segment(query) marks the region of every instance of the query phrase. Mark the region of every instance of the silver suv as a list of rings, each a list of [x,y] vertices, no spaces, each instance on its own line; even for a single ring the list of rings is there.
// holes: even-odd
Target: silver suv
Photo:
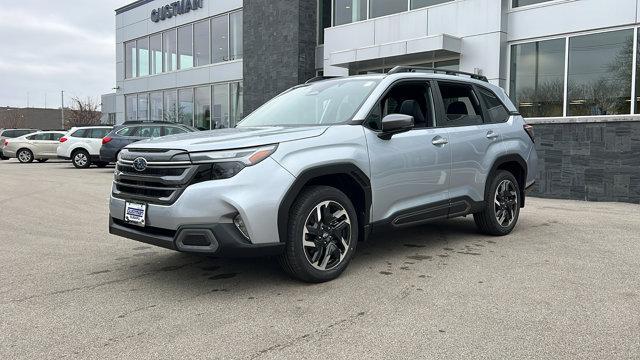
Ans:
[[[338,277],[353,257],[358,242],[365,240],[371,232],[384,227],[399,228],[436,220],[472,214],[480,231],[492,235],[505,235],[511,232],[525,203],[525,190],[534,183],[537,160],[532,129],[525,122],[502,89],[487,82],[484,77],[458,72],[399,67],[384,75],[369,75],[327,79],[315,79],[286,91],[247,116],[236,128],[177,135],[147,140],[127,146],[119,155],[110,201],[110,233],[179,251],[227,256],[278,255],[283,268],[294,277],[309,282],[324,282]]]

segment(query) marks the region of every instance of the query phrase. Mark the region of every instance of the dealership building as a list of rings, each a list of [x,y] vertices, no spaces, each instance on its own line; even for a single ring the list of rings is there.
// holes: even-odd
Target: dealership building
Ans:
[[[505,88],[524,117],[535,126],[541,163],[535,193],[547,197],[640,202],[640,115],[640,92],[638,48],[640,20],[640,0],[262,0],[139,0],[116,10],[116,93],[107,96],[109,121],[119,123],[128,120],[165,120],[186,123],[206,130],[233,126],[248,113],[282,91],[317,75],[338,76],[383,72],[397,65],[413,65],[465,71],[484,75],[492,82]]]

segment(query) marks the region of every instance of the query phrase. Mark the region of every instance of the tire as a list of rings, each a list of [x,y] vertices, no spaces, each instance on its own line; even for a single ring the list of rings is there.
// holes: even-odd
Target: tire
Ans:
[[[307,282],[314,283],[326,282],[337,278],[345,269],[353,257],[358,239],[358,225],[357,214],[351,200],[343,193],[336,188],[325,186],[305,187],[290,209],[287,239],[284,253],[279,258],[280,264],[285,271],[294,278]],[[315,226],[321,226],[322,229],[315,230]],[[318,216],[322,221],[318,222]]]
[[[98,168],[106,168],[108,166],[109,162],[105,162],[101,161],[95,163]]]
[[[28,149],[21,149],[17,151],[16,156],[20,163],[32,163],[34,159],[34,157],[32,151]]]
[[[7,157],[2,156],[4,155],[0,155],[0,160],[9,160],[9,158]]]
[[[90,167],[91,166],[91,162],[89,154],[86,150],[82,149],[81,149],[74,151],[71,158],[74,166],[79,169],[85,169]]]
[[[513,174],[507,171],[499,170],[491,181],[485,208],[482,212],[474,214],[474,220],[479,230],[483,233],[496,236],[503,236],[509,234],[513,229],[516,226],[522,201],[519,185]]]
[[[38,159],[36,160],[40,163],[43,163],[49,160],[47,159]]]

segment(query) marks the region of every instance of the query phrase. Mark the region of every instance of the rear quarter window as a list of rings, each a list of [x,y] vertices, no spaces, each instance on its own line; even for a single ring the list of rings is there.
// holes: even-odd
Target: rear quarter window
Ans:
[[[134,135],[137,129],[136,127],[126,127],[116,131],[116,135],[125,137]]]
[[[81,138],[85,137],[85,133],[87,132],[87,129],[80,129],[71,134],[72,137],[76,137]]]
[[[480,95],[484,101],[489,115],[489,122],[494,123],[500,123],[505,122],[509,119],[510,115],[509,111],[495,94],[490,90],[482,87],[478,87]]]

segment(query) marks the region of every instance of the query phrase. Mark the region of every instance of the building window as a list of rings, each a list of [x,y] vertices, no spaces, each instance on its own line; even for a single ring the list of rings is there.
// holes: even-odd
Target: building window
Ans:
[[[213,112],[212,118],[213,118],[213,129],[222,128],[226,128],[230,127],[229,118],[229,84],[217,84],[213,86],[213,104],[212,108]]]
[[[334,0],[334,26],[340,25],[363,20],[367,19],[367,0]]]
[[[565,54],[565,39],[558,39],[511,46],[511,60],[510,91],[512,99],[524,117],[551,117],[563,115],[564,82]]]
[[[551,1],[553,0],[512,0],[512,6],[513,8],[525,6],[542,3]]]
[[[138,61],[138,76],[145,76],[149,75],[149,38],[145,37],[146,38],[141,38],[136,41],[136,45],[138,53],[137,57]]]
[[[189,25],[178,28],[178,58],[179,56],[178,65],[178,69],[185,69],[193,67],[193,29],[191,25]]]
[[[230,96],[231,104],[231,122],[230,126],[233,127],[240,121],[244,118],[243,109],[243,82],[237,82],[235,83],[231,83],[231,98]]]
[[[403,12],[408,10],[407,6],[408,6],[407,2],[402,0],[388,1],[390,0],[369,0],[370,13],[369,16],[370,18],[374,18],[397,13]]]
[[[133,78],[137,76],[137,68],[136,63],[137,65],[136,43],[135,41],[125,42],[125,78]]]
[[[567,115],[575,116],[630,114],[631,110],[631,79],[633,59],[633,30],[623,30],[573,37],[569,41],[568,90],[568,100]]]
[[[149,47],[150,55],[150,74],[154,75],[157,74],[162,73],[162,34],[157,34],[150,37]]]
[[[319,14],[318,23],[318,44],[324,44],[324,29],[331,27],[331,6],[332,0],[318,0],[318,16]]]
[[[194,24],[194,59],[195,61],[194,66],[199,66],[206,65],[210,63],[210,43],[209,36],[210,34],[209,21],[204,21]]]
[[[148,94],[138,94],[137,109],[137,120],[142,121],[144,121],[149,119],[149,113],[148,115],[149,107],[149,101]]]
[[[454,0],[411,0],[411,9],[416,9],[440,4],[453,1]]]
[[[108,117],[107,124],[112,125],[114,125],[116,122],[116,113],[108,113]]]
[[[133,94],[134,95],[126,95],[125,98],[125,121],[133,121],[137,120],[137,95]]]
[[[193,99],[193,88],[183,89],[178,90],[178,115],[177,122],[187,125],[193,125],[193,112],[194,108]]]
[[[230,28],[229,33],[230,55],[230,60],[234,60],[241,59],[243,56],[243,15],[242,11],[238,11],[230,14],[229,16]]]
[[[229,45],[228,36],[229,26],[228,17],[229,16],[225,15],[212,18],[211,22],[212,40],[212,63],[216,63],[226,61],[229,59],[229,54],[228,49]]]
[[[171,122],[177,122],[178,117],[177,94],[177,90],[169,90],[164,92],[163,120]]]
[[[209,130],[211,125],[211,87],[209,86],[195,88],[195,117],[194,126],[199,129],[204,130]]]
[[[163,96],[162,92],[153,92],[149,94],[150,116],[150,120],[159,121],[163,119]]]
[[[172,29],[163,33],[163,49],[164,67],[164,71],[168,72],[177,70],[177,48],[176,29]]]

